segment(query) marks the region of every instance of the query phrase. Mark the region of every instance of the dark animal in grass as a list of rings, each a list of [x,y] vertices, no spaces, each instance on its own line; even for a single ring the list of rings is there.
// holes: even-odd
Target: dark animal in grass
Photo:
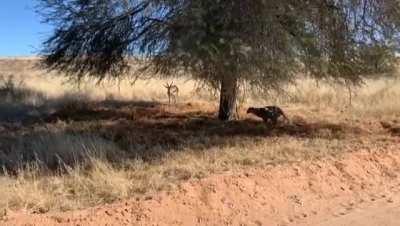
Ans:
[[[247,112],[249,115],[249,113],[253,114],[258,117],[262,118],[266,123],[271,123],[274,125],[276,125],[278,121],[279,118],[282,117],[287,121],[289,121],[282,109],[276,106],[267,106],[260,108],[256,108],[252,107],[248,108]]]

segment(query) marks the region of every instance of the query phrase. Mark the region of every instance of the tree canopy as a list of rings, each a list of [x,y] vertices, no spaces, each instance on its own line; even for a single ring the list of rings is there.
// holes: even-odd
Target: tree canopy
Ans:
[[[282,84],[293,81],[300,72],[317,79],[342,79],[352,83],[359,83],[365,76],[382,72],[389,72],[394,69],[395,55],[400,46],[400,2],[396,0],[253,0],[39,0],[38,11],[45,21],[54,25],[54,33],[45,41],[43,46],[44,64],[49,68],[63,71],[77,78],[88,76],[102,79],[108,76],[117,77],[129,70],[129,59],[133,57],[141,59],[143,63],[139,70],[158,75],[177,75],[188,74],[196,79],[200,79],[220,88],[221,95],[219,119],[231,119],[237,93],[237,84],[243,80],[259,90],[279,89]]]

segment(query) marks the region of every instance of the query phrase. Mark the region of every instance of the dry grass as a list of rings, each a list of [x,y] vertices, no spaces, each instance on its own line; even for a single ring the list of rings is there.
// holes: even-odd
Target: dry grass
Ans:
[[[381,151],[397,143],[396,137],[379,124],[382,120],[394,125],[400,114],[400,82],[396,80],[369,81],[366,86],[358,89],[349,108],[347,89],[339,86],[333,87],[322,84],[318,88],[313,81],[303,81],[296,87],[288,87],[288,95],[276,97],[252,98],[242,106],[273,104],[282,106],[293,121],[289,124],[282,124],[275,128],[265,125],[241,112],[241,120],[227,123],[215,121],[217,98],[205,90],[194,92],[194,82],[181,79],[174,80],[180,90],[179,105],[166,106],[167,98],[163,80],[138,81],[133,87],[123,80],[120,87],[110,83],[101,88],[89,83],[79,89],[73,86],[63,84],[62,78],[43,78],[44,72],[32,69],[33,59],[23,60],[7,62],[0,60],[0,74],[13,75],[24,83],[13,88],[13,92],[23,94],[12,96],[3,84],[0,88],[9,96],[0,100],[0,165],[4,168],[0,177],[0,208],[15,210],[26,210],[41,213],[53,210],[65,210],[76,209],[133,197],[144,197],[160,190],[167,190],[189,179],[201,178],[211,174],[237,170],[247,167],[268,167],[272,165],[336,156],[348,151],[366,150]]]

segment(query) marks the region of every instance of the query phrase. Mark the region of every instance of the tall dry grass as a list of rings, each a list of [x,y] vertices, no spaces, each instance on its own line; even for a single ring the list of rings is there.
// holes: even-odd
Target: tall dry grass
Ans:
[[[195,82],[182,79],[174,79],[180,90],[177,106],[168,106],[166,91],[163,85],[168,81],[160,79],[139,80],[132,86],[127,80],[120,83],[107,82],[100,86],[91,81],[78,87],[67,83],[61,78],[33,68],[34,59],[7,61],[0,60],[0,75],[13,75],[14,85],[0,83],[0,92],[5,93],[0,98],[0,164],[3,168],[0,178],[0,207],[9,210],[26,210],[40,213],[49,211],[78,209],[128,198],[148,196],[157,191],[170,189],[185,180],[201,178],[211,174],[239,170],[246,167],[263,167],[321,158],[359,149],[383,150],[390,147],[390,137],[379,130],[377,134],[363,133],[366,120],[397,119],[400,115],[400,80],[389,80],[367,81],[365,86],[353,90],[352,102],[350,107],[348,89],[337,85],[317,84],[311,80],[300,81],[297,86],[287,87],[287,94],[282,96],[250,97],[242,105],[241,121],[223,124],[212,120],[212,113],[216,110],[218,98],[207,90],[195,88]],[[311,123],[300,130],[291,124],[275,130],[247,118],[243,111],[248,106],[261,106],[274,103],[282,106],[293,120],[300,123],[306,121]],[[46,117],[63,111],[69,117],[47,122]],[[111,115],[121,115],[116,120]],[[376,131],[375,126],[368,130]]]
[[[196,82],[186,78],[138,80],[132,85],[130,80],[112,81],[105,81],[99,85],[94,81],[85,81],[80,85],[69,83],[68,80],[52,72],[50,73],[37,69],[35,63],[37,59],[33,58],[21,59],[6,59],[0,60],[0,75],[13,75],[17,79],[24,81],[26,88],[44,94],[49,98],[56,98],[66,96],[83,96],[92,100],[102,100],[108,98],[122,100],[160,101],[165,103],[168,97],[164,85],[167,82],[174,82],[179,88],[179,102],[200,101],[204,101],[211,102],[215,107],[217,104],[218,97],[207,89],[196,87]],[[246,93],[247,97],[243,107],[250,105],[276,104],[285,106],[302,105],[321,108],[328,107],[339,109],[350,107],[349,92],[348,87],[336,84],[316,83],[316,81],[309,79],[299,79],[295,85],[288,86],[285,94],[265,96],[251,95]],[[362,87],[351,87],[351,93],[352,97],[350,114],[357,114],[357,116],[367,116],[392,115],[399,111],[400,81],[400,76],[375,80],[371,79],[366,81]]]
[[[0,201],[0,206],[14,210],[23,209],[39,213],[51,210],[72,210],[111,202],[127,198],[147,196],[155,192],[172,188],[182,181],[201,178],[211,174],[237,170],[246,167],[266,167],[291,162],[314,159],[328,155],[334,155],[345,151],[346,144],[338,140],[327,141],[326,139],[294,139],[290,137],[280,137],[280,138],[255,141],[253,139],[235,140],[231,147],[214,147],[202,152],[194,150],[187,150],[171,153],[156,161],[150,162],[139,160],[131,160],[117,164],[98,155],[99,150],[104,150],[104,147],[98,147],[99,143],[90,144],[99,148],[85,159],[85,165],[81,162],[62,173],[44,174],[42,170],[44,162],[38,162],[22,169],[15,175],[4,175],[0,177],[0,193],[3,198]],[[85,149],[87,144],[92,141],[83,141],[81,149]],[[68,151],[64,149],[52,149],[59,153],[63,150],[68,153],[74,149]],[[42,149],[47,149],[49,145],[43,143]],[[75,143],[68,143],[68,145],[77,147]]]

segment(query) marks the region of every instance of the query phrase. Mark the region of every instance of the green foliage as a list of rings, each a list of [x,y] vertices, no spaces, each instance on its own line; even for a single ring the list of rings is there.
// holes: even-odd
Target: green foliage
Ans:
[[[355,84],[361,82],[363,77],[373,74],[392,71],[395,51],[400,47],[400,3],[396,0],[312,0],[306,1],[288,0],[104,0],[39,0],[39,11],[46,21],[55,25],[54,33],[44,44],[45,66],[64,71],[78,78],[89,76],[102,79],[108,76],[120,77],[128,69],[132,58],[140,59],[145,65],[137,71],[165,75],[191,74],[196,79],[204,80],[219,88],[223,76],[231,76],[247,82],[256,90],[280,89],[281,85],[294,80],[297,74],[301,72],[317,79],[342,80]]]

